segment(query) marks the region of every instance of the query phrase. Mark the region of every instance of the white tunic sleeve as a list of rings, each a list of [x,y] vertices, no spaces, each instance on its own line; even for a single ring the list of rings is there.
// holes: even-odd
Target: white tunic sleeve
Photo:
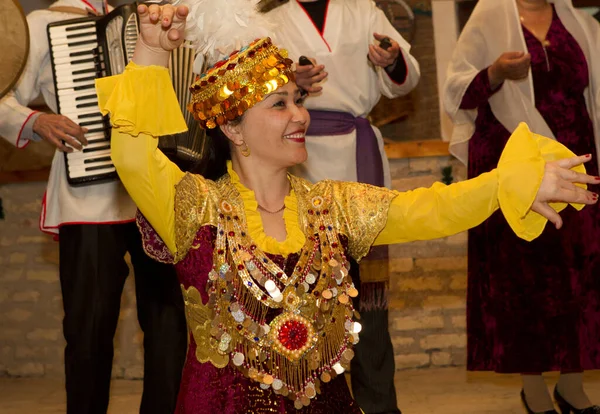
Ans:
[[[0,100],[0,135],[18,148],[24,147],[28,142],[29,137],[22,136],[23,128],[27,120],[36,112],[27,107],[41,92],[38,78],[44,59],[48,57],[48,50],[47,41],[43,41],[46,37],[46,29],[47,23],[40,12],[32,12],[27,18],[31,39],[37,39],[30,42],[30,48],[27,62],[23,72],[12,91]]]

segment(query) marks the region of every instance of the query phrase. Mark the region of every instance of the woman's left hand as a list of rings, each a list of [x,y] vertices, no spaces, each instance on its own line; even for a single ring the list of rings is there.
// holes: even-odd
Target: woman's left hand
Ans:
[[[184,34],[188,10],[187,6],[173,6],[169,4],[161,6],[157,4],[139,4],[137,8],[138,16],[140,24],[140,32],[134,53],[133,60],[136,64],[144,66],[155,65],[168,67],[170,52],[180,46],[184,39]]]
[[[391,46],[386,50],[377,45],[370,44],[368,56],[370,61],[375,65],[385,68],[395,63],[400,53],[400,47],[398,43],[392,39],[390,39]],[[380,42],[387,36],[377,33],[374,33],[374,38]]]
[[[561,229],[563,222],[561,216],[548,204],[552,202],[560,202],[586,204],[590,205],[595,204],[598,200],[598,194],[589,191],[575,185],[575,183],[588,184],[600,184],[600,178],[591,176],[573,171],[571,168],[582,164],[591,160],[591,155],[584,155],[546,163],[544,176],[531,209],[543,216],[553,223],[557,229]]]

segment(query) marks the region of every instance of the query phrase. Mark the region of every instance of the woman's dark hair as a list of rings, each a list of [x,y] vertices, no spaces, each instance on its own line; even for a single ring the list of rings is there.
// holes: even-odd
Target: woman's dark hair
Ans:
[[[190,170],[191,173],[199,174],[208,179],[212,180],[216,180],[227,173],[227,161],[231,159],[231,152],[229,140],[219,127],[212,129],[207,129],[205,138],[207,148],[205,153],[201,160],[196,163]],[[242,116],[228,122],[235,125],[240,123],[243,117]]]

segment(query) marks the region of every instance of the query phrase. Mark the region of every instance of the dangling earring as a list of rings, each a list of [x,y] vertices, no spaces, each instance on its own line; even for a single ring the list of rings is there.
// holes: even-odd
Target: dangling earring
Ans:
[[[240,149],[241,154],[245,157],[249,157],[251,153],[250,149],[249,148],[245,142],[246,141],[242,141],[242,145],[243,145]]]

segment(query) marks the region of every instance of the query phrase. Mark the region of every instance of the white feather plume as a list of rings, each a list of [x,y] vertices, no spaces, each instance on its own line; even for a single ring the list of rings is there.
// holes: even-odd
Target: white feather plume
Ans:
[[[213,64],[220,59],[248,44],[255,39],[270,36],[274,30],[275,25],[256,10],[257,0],[180,0],[180,4],[188,5],[189,13],[187,20],[186,38],[198,52],[206,55],[209,64]]]

